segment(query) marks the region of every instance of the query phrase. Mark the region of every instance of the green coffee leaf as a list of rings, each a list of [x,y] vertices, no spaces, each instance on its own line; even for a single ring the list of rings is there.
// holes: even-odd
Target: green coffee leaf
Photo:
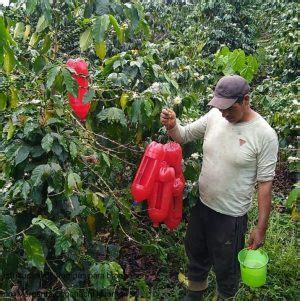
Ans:
[[[80,176],[77,174],[72,172],[68,174],[67,182],[68,186],[68,187],[71,191],[76,190],[80,190],[82,187],[82,182]]]
[[[36,29],[37,34],[38,33],[42,31],[46,28],[47,28],[49,24],[44,14],[39,18]]]
[[[13,217],[9,215],[4,215],[0,214],[0,239],[2,239],[10,236],[14,236],[16,233],[16,227],[15,222]]]
[[[72,141],[69,146],[70,150],[70,154],[73,160],[74,159],[77,157],[78,153],[77,147],[75,143]]]
[[[0,45],[0,66],[2,66],[4,57],[4,52],[3,47],[4,46]]]
[[[258,63],[255,57],[251,55],[247,56],[245,55],[244,51],[240,49],[236,49],[232,52],[226,47],[224,47],[215,54],[215,61],[218,67],[220,67],[224,75],[240,74],[243,77],[249,82],[253,79],[254,75],[258,70]]]
[[[33,64],[33,69],[36,74],[38,74],[45,68],[47,61],[44,56],[38,56],[35,60]]]
[[[78,197],[76,195],[72,195],[69,197],[70,205],[70,216],[72,220],[75,216],[79,216],[86,207],[85,205],[81,206],[79,202]]]
[[[102,200],[96,193],[91,193],[91,200],[93,204],[94,207],[100,211],[100,213],[105,214],[106,210],[106,208],[103,201]]]
[[[25,26],[23,22],[18,22],[15,27],[14,34],[14,38],[22,38],[24,34],[25,28]]]
[[[139,25],[136,31],[136,33],[141,32],[139,31],[143,31],[144,35],[148,38],[150,36],[151,30],[150,32],[150,27],[146,20],[145,19],[141,19],[139,22]],[[200,43],[197,48],[200,53],[201,51],[204,46],[204,43],[202,47]]]
[[[95,50],[96,54],[99,58],[103,60],[105,58],[106,54],[106,42],[104,41],[102,41],[98,43],[95,43]]]
[[[257,59],[252,55],[249,55],[247,58],[247,64],[253,71],[253,73],[256,73],[258,71],[258,67],[259,67]]]
[[[31,47],[35,47],[39,40],[39,37],[37,32],[34,32],[31,37],[29,41],[29,46]]]
[[[83,52],[84,51],[91,45],[92,41],[92,31],[89,29],[88,29],[80,35],[80,40],[79,42],[81,51]]]
[[[10,99],[10,108],[14,109],[15,108],[18,106],[19,98],[18,90],[15,87],[11,87],[10,92],[11,92]]]
[[[119,123],[124,126],[128,125],[127,124],[126,117],[124,113],[121,109],[114,107],[110,107],[112,108],[107,108],[101,111],[97,116],[97,118],[101,121],[107,120],[109,124],[110,123]]]
[[[28,23],[25,27],[25,29],[23,37],[23,41],[26,41],[29,36],[31,29],[31,27]]]
[[[90,274],[90,280],[94,288],[99,291],[103,289],[107,288],[111,285],[110,280],[111,276],[111,272],[110,267],[108,263],[104,262],[105,263],[95,263],[91,266],[89,270]]]
[[[0,93],[0,111],[4,111],[6,109],[7,101],[7,97],[5,93],[1,92]]]
[[[66,254],[72,245],[72,243],[69,238],[64,235],[59,235],[61,236],[57,236],[56,239],[54,249],[55,247],[55,256],[58,256],[62,254],[62,252],[66,252]]]
[[[60,229],[64,236],[72,240],[79,246],[83,243],[84,239],[82,231],[80,227],[77,223],[71,222],[70,223],[63,225]]]
[[[12,49],[8,47],[5,47],[4,50],[4,54],[3,58],[4,62],[3,64],[3,68],[7,74],[10,74],[13,70],[15,66],[16,62],[16,60]]]
[[[123,38],[123,33],[120,26],[119,26],[118,22],[114,16],[113,15],[109,15],[110,22],[112,25],[117,35],[117,37],[120,43],[123,43],[124,39]]]
[[[147,117],[150,117],[152,114],[154,106],[153,101],[152,103],[151,99],[145,99],[143,102],[144,112],[145,112]]]
[[[43,216],[38,216],[37,218],[33,218],[32,220],[32,224],[34,225],[38,225],[39,226],[43,229],[46,227],[50,229],[53,232],[58,235],[61,235],[61,233],[60,231],[53,221],[50,220],[42,217]]]
[[[141,106],[142,107],[143,100],[139,98],[138,98],[136,99],[135,99],[132,105],[131,120],[134,123],[142,123],[143,121]]]
[[[66,68],[62,68],[62,72],[67,91],[73,95],[75,97],[77,97],[78,93],[78,85],[76,81],[72,78],[70,71]]]
[[[63,121],[60,119],[56,118],[52,117],[54,118],[49,118],[46,123],[46,125],[59,124],[63,124]]]
[[[113,206],[110,211],[111,215],[113,229],[116,230],[116,229],[119,224],[119,209],[115,206]]]
[[[31,178],[32,183],[33,181],[33,186],[37,186],[41,184],[43,180],[44,177],[48,177],[50,175],[51,171],[51,169],[49,165],[47,164],[41,164],[43,165],[39,165],[32,171]]]
[[[95,90],[93,88],[89,88],[88,92],[84,95],[83,103],[85,104],[91,101],[95,95]]]
[[[299,200],[300,194],[300,183],[296,184],[295,183],[294,187],[290,192],[288,196],[286,204],[286,208],[291,209],[294,204],[296,204],[296,201]]]
[[[251,67],[247,66],[240,72],[240,75],[245,78],[248,82],[251,82],[253,78],[253,71]]]
[[[30,192],[31,188],[28,182],[26,180],[23,184],[22,190],[21,193],[23,198],[26,199],[27,199],[28,196]]]
[[[12,138],[13,136],[16,128],[12,121],[13,120],[9,120],[7,126],[7,140],[13,139]]]
[[[108,155],[104,153],[101,153],[102,157],[104,161],[107,165],[109,168],[110,166],[110,161]]]
[[[45,16],[45,18],[49,21],[50,21],[52,17],[51,12],[50,0],[41,0],[40,2],[40,6],[42,11]],[[52,1],[51,2],[52,4]]]
[[[71,262],[67,262],[65,265],[65,269],[69,274],[72,270],[72,268],[73,266]]]
[[[136,32],[137,28],[138,30],[138,26],[140,19],[139,12],[136,6],[135,6],[130,3],[126,3],[125,6],[126,7],[128,7],[125,10],[125,15],[130,19],[131,23],[132,30]]]
[[[24,146],[21,146],[17,152],[15,159],[15,165],[18,165],[19,164],[28,158],[30,151],[30,147],[26,145],[22,145]]]
[[[95,12],[98,15],[103,15],[108,13],[110,9],[110,2],[112,1],[108,0],[102,0],[100,1],[96,1],[94,2]]]
[[[49,152],[51,150],[54,140],[53,136],[50,134],[46,134],[46,136],[42,139],[41,144],[42,148],[47,152]]]
[[[5,25],[4,17],[1,13],[0,18],[0,29],[1,45],[6,46],[10,45],[14,45],[16,44],[12,38],[8,30]]]
[[[115,262],[116,261],[113,261],[109,262],[109,263],[111,270],[112,273],[117,275],[121,275],[123,274],[123,270],[119,263]],[[116,258],[118,256],[117,254]],[[117,251],[119,251],[118,249]],[[118,252],[117,253],[118,255]]]
[[[37,268],[42,272],[44,271],[45,259],[45,258],[42,246],[40,242],[36,237],[28,235],[25,235],[23,239],[23,247],[29,263],[33,266]]]
[[[93,29],[93,36],[96,43],[98,43],[104,41],[105,39],[106,32],[110,23],[110,18],[107,14],[97,17]]]
[[[38,0],[27,0],[26,3],[26,12],[28,15],[32,14],[35,10]]]
[[[47,35],[44,39],[43,46],[42,44],[42,49],[40,50],[40,54],[45,54],[50,48],[51,44],[51,40],[50,35]]]
[[[52,86],[55,79],[57,75],[60,70],[60,67],[58,66],[54,66],[50,68],[47,74],[47,81],[46,85],[48,89]]]
[[[238,71],[242,70],[245,66],[245,56],[246,58],[244,51],[237,49],[236,49],[231,53],[230,54],[228,58],[228,62],[231,67],[233,70],[234,71]]]

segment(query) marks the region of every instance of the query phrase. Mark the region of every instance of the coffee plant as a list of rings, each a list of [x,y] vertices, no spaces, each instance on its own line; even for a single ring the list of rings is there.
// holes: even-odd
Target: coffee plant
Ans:
[[[293,220],[299,220],[297,172],[297,122],[299,74],[297,70],[297,2],[267,0],[264,4],[254,0],[234,1],[150,1],[92,0],[86,1],[14,0],[7,6],[0,6],[0,294],[14,298],[49,297],[49,300],[84,300],[104,297],[114,300],[181,300],[184,290],[178,280],[183,283],[186,259],[183,246],[183,238],[189,209],[199,199],[197,181],[202,159],[202,141],[184,145],[184,170],[186,179],[183,222],[175,232],[168,232],[165,227],[153,229],[147,216],[145,204],[133,205],[129,188],[146,145],[153,140],[164,143],[169,139],[159,121],[160,110],[165,107],[171,107],[183,123],[191,122],[209,110],[206,104],[210,101],[216,81],[224,74],[238,74],[246,78],[251,86],[251,102],[253,107],[268,120],[277,132],[280,142],[280,164],[284,162],[289,181],[283,192],[275,194],[276,206],[287,212],[277,217],[290,234],[294,229]],[[280,274],[275,264],[265,292],[241,287],[237,300],[255,300],[264,298],[292,300],[296,295],[296,268],[292,234],[285,241],[287,248],[284,259],[276,246],[267,245],[268,251],[289,267]],[[82,102],[92,104],[84,122],[75,116],[69,104],[69,96],[78,94],[80,89],[66,61],[80,57],[88,63],[88,91]],[[276,223],[271,223],[271,231],[279,231]],[[212,299],[212,290],[206,294],[207,301]]]

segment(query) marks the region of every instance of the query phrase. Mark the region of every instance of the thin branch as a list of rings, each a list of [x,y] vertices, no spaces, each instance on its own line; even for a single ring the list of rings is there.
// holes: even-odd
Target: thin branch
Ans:
[[[97,173],[87,164],[82,160],[81,160],[83,164],[91,170],[104,184],[108,189],[111,194],[117,199],[117,198],[114,193],[110,187],[102,177]]]
[[[135,212],[135,211],[128,207],[125,207],[129,210],[130,210],[134,217],[138,219],[142,225],[146,226],[147,225],[139,220],[145,216],[140,215],[139,213],[147,212],[149,210],[147,209],[143,210],[139,210],[139,212]],[[100,187],[93,184],[90,185],[96,189],[100,189],[98,188]],[[122,192],[124,190],[118,190],[118,192]],[[108,195],[109,195],[109,192],[104,192]],[[100,213],[102,212],[98,211],[96,212],[100,212]],[[122,204],[125,206],[127,205]]]
[[[108,189],[111,194],[115,198],[118,203],[119,204],[130,211],[131,211],[131,208],[130,208],[126,205],[119,201],[117,196],[116,196],[114,192],[103,178],[97,173],[88,165],[82,160],[82,163],[92,171],[104,184]],[[133,216],[136,218],[134,215]]]
[[[112,154],[109,152],[102,150],[104,153],[108,155],[118,159],[118,160],[122,161],[127,164],[132,166],[136,166],[136,164],[134,164],[122,158],[121,158],[114,154]],[[95,143],[98,145],[101,145],[96,142]]]
[[[61,279],[55,272],[51,267],[49,263],[48,262],[47,260],[46,263],[48,267],[52,273],[57,279],[61,284],[62,285],[62,289],[65,291],[68,291],[67,288]]]
[[[27,231],[35,225],[30,225],[30,226],[23,230],[15,234],[5,237],[0,239],[0,241],[2,241],[12,238],[16,236],[19,236],[21,234],[25,234],[26,230]]]
[[[125,152],[117,151],[115,150],[102,145],[103,144],[101,144],[95,139],[94,138],[94,142],[101,147],[101,150],[104,150],[102,149],[109,151],[109,152],[113,152],[118,154],[122,154]],[[89,139],[84,137],[80,137],[84,140],[88,140],[89,142]],[[92,146],[90,143],[89,145],[92,147]]]
[[[111,139],[104,136],[100,134],[95,133],[85,128],[77,119],[72,113],[71,115],[72,117],[81,128],[85,130],[85,131],[90,133],[94,135],[109,141],[112,143],[113,143],[119,146],[120,147],[131,150],[131,151],[138,152],[138,153],[142,152],[141,150],[137,150],[130,147],[128,147]]]
[[[95,143],[100,147],[101,147],[102,152],[103,151],[106,150],[106,151],[115,153],[119,154],[123,154],[124,152],[113,150],[115,149],[111,149],[107,147],[106,147],[101,144],[96,140],[95,139]]]
[[[132,241],[140,245],[142,245],[144,244],[140,242],[131,237],[130,235],[126,233],[122,226],[120,222],[119,221],[119,225],[121,229],[121,230],[125,235],[128,239],[130,241]]]
[[[68,197],[69,202],[71,207],[74,212],[75,210],[74,206],[70,197]],[[77,218],[75,218],[78,225],[79,225],[79,220],[77,216],[75,217]]]
[[[53,194],[48,194],[49,197],[51,197],[59,195],[65,192],[65,189],[57,193]]]

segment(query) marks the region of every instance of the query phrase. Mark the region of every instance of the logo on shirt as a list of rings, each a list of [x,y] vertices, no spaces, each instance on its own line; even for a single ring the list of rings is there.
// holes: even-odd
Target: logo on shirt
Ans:
[[[239,139],[239,143],[241,147],[243,145],[247,142],[245,140],[241,139]]]

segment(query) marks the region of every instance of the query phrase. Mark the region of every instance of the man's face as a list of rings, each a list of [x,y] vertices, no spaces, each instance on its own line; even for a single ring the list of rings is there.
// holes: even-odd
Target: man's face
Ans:
[[[219,109],[222,114],[222,118],[223,116],[228,122],[233,123],[237,123],[243,121],[244,116],[245,112],[245,101],[244,99],[242,103],[235,103],[230,107],[226,109]]]

